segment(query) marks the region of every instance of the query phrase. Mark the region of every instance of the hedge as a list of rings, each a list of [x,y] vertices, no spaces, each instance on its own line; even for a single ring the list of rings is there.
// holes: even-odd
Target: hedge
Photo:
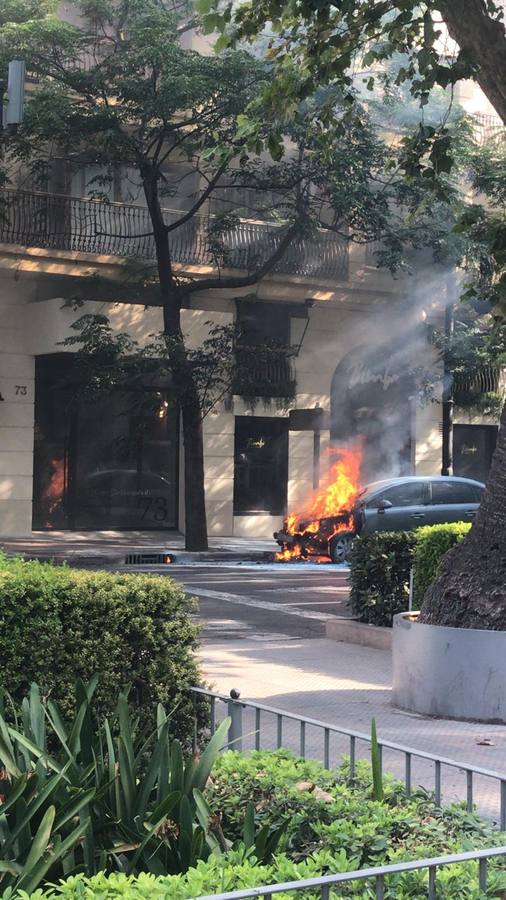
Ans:
[[[349,558],[350,562],[350,594],[349,603],[354,614],[360,621],[381,626],[391,626],[394,615],[408,607],[410,569],[413,564],[413,553],[415,542],[415,532],[379,532],[358,537],[353,543]]]
[[[76,678],[87,680],[97,672],[100,679],[94,702],[95,715],[109,715],[115,706],[119,692],[127,685],[132,685],[131,697],[138,710],[141,728],[151,723],[156,705],[160,701],[168,709],[177,709],[173,722],[173,734],[188,744],[193,730],[193,705],[187,689],[201,680],[195,654],[199,627],[190,620],[193,604],[181,586],[164,576],[87,571],[5,558],[0,560],[0,686],[11,694],[15,703],[20,701],[34,681],[55,699],[67,716],[73,711]]]
[[[379,532],[359,537],[354,541],[350,554],[350,604],[353,614],[362,622],[383,626],[391,626],[394,614],[408,609],[410,569],[415,566],[413,607],[419,609],[427,589],[437,575],[442,557],[452,546],[461,541],[472,525],[464,522],[422,527],[410,532]]]
[[[414,588],[414,608],[420,608],[427,589],[439,573],[442,558],[450,548],[461,541],[471,528],[471,523],[460,522],[449,524],[443,524],[432,526],[423,526],[415,531],[416,539],[413,562],[415,567]]]

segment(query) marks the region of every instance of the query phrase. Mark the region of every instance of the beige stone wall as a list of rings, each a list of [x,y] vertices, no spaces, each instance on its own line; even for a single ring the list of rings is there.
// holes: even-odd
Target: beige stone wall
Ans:
[[[3,399],[0,403],[0,534],[23,535],[31,531],[31,514],[33,471],[34,385],[34,358],[27,350],[29,336],[23,308],[19,304],[19,293],[12,289],[11,280],[0,279],[0,394]]]

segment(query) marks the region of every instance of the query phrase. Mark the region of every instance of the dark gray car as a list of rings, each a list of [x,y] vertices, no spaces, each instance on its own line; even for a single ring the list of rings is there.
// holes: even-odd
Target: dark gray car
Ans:
[[[366,534],[378,531],[410,530],[419,526],[464,521],[472,521],[480,504],[484,486],[481,482],[453,476],[442,476],[422,477],[408,476],[400,478],[380,481],[368,485],[360,500],[356,517],[357,523],[356,532]],[[333,546],[333,561],[342,561],[347,554],[353,535],[343,535],[339,547]]]
[[[285,527],[273,535],[283,549],[291,549],[297,545],[305,557],[314,554],[327,554],[333,562],[340,563],[346,560],[352,541],[357,534],[365,534],[381,531],[411,530],[419,526],[462,521],[472,521],[480,504],[484,486],[481,482],[459,477],[425,476],[407,476],[370,483],[365,489],[354,510],[343,512],[340,516],[321,519],[319,531],[301,531],[295,534],[288,533]],[[336,530],[336,526],[351,519],[353,530]]]

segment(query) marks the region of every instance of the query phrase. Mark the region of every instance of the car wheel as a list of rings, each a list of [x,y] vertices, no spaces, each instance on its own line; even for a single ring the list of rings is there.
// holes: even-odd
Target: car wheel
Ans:
[[[352,545],[354,537],[353,533],[347,532],[342,532],[334,536],[329,543],[329,554],[332,562],[336,564],[347,562],[348,555]]]

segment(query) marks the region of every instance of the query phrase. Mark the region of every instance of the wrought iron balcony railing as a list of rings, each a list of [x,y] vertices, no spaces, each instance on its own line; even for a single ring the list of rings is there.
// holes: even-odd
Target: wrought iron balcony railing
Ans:
[[[473,376],[467,376],[461,372],[454,375],[453,390],[453,394],[455,402],[464,404],[481,395],[491,393],[497,393],[501,388],[501,379],[502,371],[500,367],[485,366]]]
[[[296,389],[296,378],[290,358],[280,358],[276,360],[270,360],[252,367],[250,371],[237,377],[232,388],[232,393],[247,398],[261,397],[266,398],[282,398],[294,396]]]
[[[0,242],[19,244],[23,246],[75,251],[149,260],[155,259],[155,245],[147,209],[140,206],[38,192],[6,190],[0,200]],[[170,233],[170,244],[173,261],[182,264],[225,267],[251,272],[269,258],[277,248],[283,232],[280,225],[247,220],[242,220],[222,238],[225,254],[219,261],[214,254],[209,237],[210,217],[196,216]],[[346,242],[331,233],[321,232],[317,240],[296,240],[272,271],[279,273],[343,281],[348,277],[348,248]],[[164,210],[167,224],[175,223],[182,215],[182,211]]]

